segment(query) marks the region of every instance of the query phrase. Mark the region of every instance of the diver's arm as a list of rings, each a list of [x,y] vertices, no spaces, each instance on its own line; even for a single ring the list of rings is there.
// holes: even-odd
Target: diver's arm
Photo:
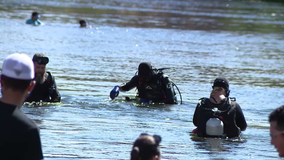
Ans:
[[[198,120],[200,107],[200,103],[198,103],[195,109],[195,111],[193,117],[193,123],[197,128],[198,124]]]
[[[139,82],[139,79],[137,75],[135,76],[128,82],[127,83],[120,86],[118,87],[120,87],[120,91],[128,91],[138,86]]]
[[[56,78],[52,77],[52,84],[50,88],[49,89],[49,93],[51,98],[50,102],[60,102],[61,100],[61,96],[59,92],[56,84],[55,79]]]
[[[247,124],[243,113],[242,110],[237,102],[235,102],[236,104],[236,123],[237,125],[241,130],[242,131],[246,130]]]
[[[169,78],[168,76],[163,75],[163,82],[164,88],[163,86],[165,95],[164,103],[169,104],[175,104],[176,102],[174,89],[172,83]]]

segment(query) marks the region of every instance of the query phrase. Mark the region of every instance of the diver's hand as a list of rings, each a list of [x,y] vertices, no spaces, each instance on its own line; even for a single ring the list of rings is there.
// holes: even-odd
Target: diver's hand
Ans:
[[[110,97],[112,100],[116,98],[114,97],[117,97],[119,94],[120,87],[119,86],[115,86],[111,91],[110,93]]]

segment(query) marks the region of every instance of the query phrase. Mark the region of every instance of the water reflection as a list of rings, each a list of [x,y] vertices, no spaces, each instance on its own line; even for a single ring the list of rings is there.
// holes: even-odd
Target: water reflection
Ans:
[[[240,149],[241,146],[238,145],[247,141],[244,139],[231,139],[213,138],[202,138],[198,137],[195,135],[191,134],[191,138],[194,142],[194,145],[197,150],[201,153],[209,156],[210,158],[215,159],[219,159],[221,158],[216,158],[221,156],[218,155],[225,155],[230,154],[230,153],[235,151],[236,148]],[[231,158],[227,158],[224,157],[220,159],[230,159]]]

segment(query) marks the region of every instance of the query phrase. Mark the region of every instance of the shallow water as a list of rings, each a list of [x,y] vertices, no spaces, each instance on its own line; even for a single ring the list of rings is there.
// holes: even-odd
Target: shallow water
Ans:
[[[0,1],[0,58],[1,64],[6,56],[15,52],[25,53],[31,56],[36,53],[44,53],[51,59],[46,68],[55,75],[57,84],[62,96],[62,104],[46,105],[39,107],[33,107],[23,106],[23,110],[28,116],[36,121],[41,130],[41,137],[45,159],[129,159],[130,151],[134,140],[143,132],[161,135],[163,139],[161,143],[162,159],[278,159],[278,155],[274,147],[270,145],[268,114],[275,108],[283,104],[284,88],[284,72],[283,68],[284,50],[284,5],[276,3],[229,1],[199,1],[187,0],[165,1],[139,1],[135,0],[109,1],[41,0],[20,0]],[[212,83],[217,76],[226,76],[230,82],[231,96],[236,98],[242,109],[247,120],[248,126],[247,130],[242,133],[242,141],[199,141],[189,133],[195,128],[192,123],[193,113],[199,98],[206,97],[210,94]],[[137,70],[138,64],[143,61],[150,61],[156,68],[169,67],[174,68],[165,71],[179,88],[182,94],[183,104],[177,105],[166,105],[143,107],[124,101],[124,96],[134,97],[134,90],[122,94],[114,101],[110,101],[108,97],[113,86],[121,84],[130,80]],[[38,27],[25,25],[25,21],[35,9],[42,14],[41,19],[46,25]],[[78,20],[82,18],[86,19],[92,27],[87,29],[78,28]]]

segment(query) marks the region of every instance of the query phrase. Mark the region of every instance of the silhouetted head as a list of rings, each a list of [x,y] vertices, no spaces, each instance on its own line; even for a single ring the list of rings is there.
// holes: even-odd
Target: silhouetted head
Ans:
[[[38,12],[33,12],[31,16],[31,18],[34,22],[35,21],[40,18],[40,16]]]
[[[157,135],[150,136],[150,135],[143,133],[142,133],[138,139],[134,142],[131,153],[131,160],[159,160],[161,156],[159,145],[162,139],[161,140],[161,136]]]
[[[80,27],[83,27],[81,28],[86,27],[87,27],[87,22],[84,20],[79,20]]]
[[[147,62],[143,62],[139,64],[138,70],[138,74],[139,78],[141,78],[145,80],[148,80],[152,78],[153,74],[153,72],[151,64]]]
[[[284,105],[281,106],[275,109],[270,113],[269,117],[270,129],[271,145],[274,145],[280,157],[284,157]]]
[[[277,123],[277,128],[275,128],[281,131],[284,131],[284,105],[281,106],[273,110],[269,115],[269,122],[276,121]]]

